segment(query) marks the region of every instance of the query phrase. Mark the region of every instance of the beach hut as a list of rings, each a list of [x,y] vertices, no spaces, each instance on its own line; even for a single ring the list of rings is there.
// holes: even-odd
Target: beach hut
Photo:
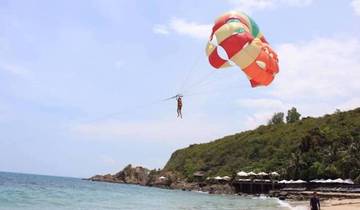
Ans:
[[[196,182],[200,182],[204,181],[205,177],[205,172],[201,171],[196,171],[198,172],[193,173],[194,181]]]
[[[245,177],[249,176],[248,173],[244,172],[245,171],[241,171],[237,173],[237,176],[241,177]]]
[[[206,182],[210,183],[214,183],[215,179],[215,177],[207,177],[206,180]]]
[[[277,183],[284,184],[295,184],[299,182],[299,180],[295,181],[291,179],[292,180],[282,180]]]
[[[248,176],[254,176],[258,175],[254,172],[252,171],[248,173]]]
[[[333,180],[333,183],[337,183],[342,184],[344,183],[344,180],[340,178],[336,178],[338,179]]]
[[[217,176],[215,177],[213,177],[212,180],[216,180],[214,181],[218,182],[223,179],[221,178],[223,177]]]
[[[267,173],[263,172],[259,172],[259,173],[255,175],[258,177],[260,177],[260,179],[254,179],[254,182],[258,182],[260,185],[261,192],[264,192],[264,183],[266,182],[270,182],[270,180],[266,180],[266,179],[268,175]]]
[[[297,184],[304,184],[308,182],[305,181],[300,179],[300,180],[293,181],[292,183]]]
[[[231,179],[232,178],[228,176],[225,176],[221,178],[226,181],[230,181]]]
[[[227,182],[223,177],[217,176],[215,178],[214,176],[215,183],[220,184],[225,184]]]
[[[267,176],[268,174],[264,172],[261,172],[256,175],[260,176]]]
[[[269,174],[265,172],[260,172],[256,175],[262,179],[262,180],[267,179],[269,178]]]
[[[347,184],[352,184],[353,186],[354,183],[351,179],[348,179],[344,180],[344,183]]]
[[[351,185],[355,183],[352,180],[348,179],[345,180],[341,178],[336,178],[338,179],[315,179],[310,181],[311,185],[309,185],[313,188],[316,188],[322,190],[330,191],[345,190],[349,187],[351,187],[347,185]]]
[[[295,181],[291,179],[291,180],[286,181],[285,184],[291,184]]]
[[[279,177],[281,175],[279,173],[275,172],[271,172],[270,175],[272,177]]]
[[[278,183],[282,185],[282,187],[281,189],[285,191],[299,191],[307,189],[305,185],[307,182],[303,180],[282,180],[278,182]]]
[[[243,182],[251,182],[251,179],[239,179],[236,181]]]

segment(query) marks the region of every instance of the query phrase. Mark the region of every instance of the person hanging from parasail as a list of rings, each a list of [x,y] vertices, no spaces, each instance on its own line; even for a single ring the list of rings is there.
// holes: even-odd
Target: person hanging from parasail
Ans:
[[[177,106],[177,117],[183,118],[182,117],[182,105],[183,107],[182,99],[183,95],[178,94],[177,96],[176,94]]]

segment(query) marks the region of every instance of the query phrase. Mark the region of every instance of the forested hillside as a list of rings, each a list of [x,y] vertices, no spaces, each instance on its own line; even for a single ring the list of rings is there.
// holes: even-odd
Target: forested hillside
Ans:
[[[359,183],[360,181],[360,108],[345,112],[338,112],[318,118],[307,117],[295,122],[282,123],[278,123],[265,126],[261,126],[254,130],[243,132],[216,140],[209,143],[191,145],[187,148],[181,149],[174,152],[163,170],[168,171],[174,171],[191,180],[194,172],[199,171],[204,171],[207,176],[223,175],[231,175],[241,170],[248,171],[276,171],[282,174],[283,178],[292,179],[302,179],[306,180],[318,178],[351,178]]]

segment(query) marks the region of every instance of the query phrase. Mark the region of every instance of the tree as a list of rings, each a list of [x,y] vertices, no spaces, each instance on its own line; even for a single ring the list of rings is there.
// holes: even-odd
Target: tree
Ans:
[[[279,113],[274,113],[274,114],[270,120],[269,120],[268,124],[271,125],[276,124],[280,124],[284,123],[284,113],[282,112],[277,112]]]
[[[289,110],[288,111],[286,118],[286,122],[289,123],[293,123],[300,120],[300,118],[301,114],[296,111],[298,110],[294,107],[293,107]]]

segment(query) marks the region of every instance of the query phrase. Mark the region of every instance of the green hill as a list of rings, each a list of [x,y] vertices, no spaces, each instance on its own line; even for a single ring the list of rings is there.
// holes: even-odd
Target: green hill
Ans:
[[[254,130],[242,132],[234,135],[228,136],[208,143],[191,145],[186,148],[175,151],[163,170],[168,171],[174,171],[191,180],[194,172],[199,171],[204,171],[207,176],[223,175],[232,175],[240,170],[251,171],[277,171],[281,173],[283,178],[292,179],[302,179],[306,180],[318,178],[350,178],[360,183],[360,108],[350,111],[336,113],[317,118],[308,117],[296,122],[292,123],[261,126]]]

